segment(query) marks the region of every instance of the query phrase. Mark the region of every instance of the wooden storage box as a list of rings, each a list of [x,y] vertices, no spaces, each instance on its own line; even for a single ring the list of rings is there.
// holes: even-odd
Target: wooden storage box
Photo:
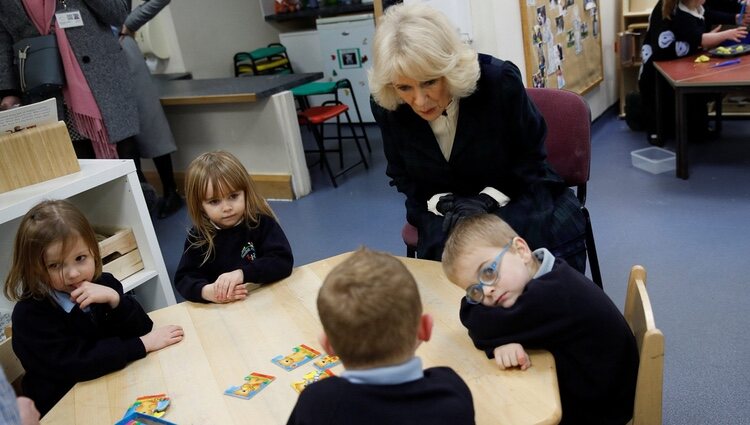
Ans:
[[[127,229],[96,226],[95,231],[98,236],[104,236],[103,240],[99,241],[100,254],[102,258],[103,266],[103,272],[111,273],[114,277],[121,281],[144,268],[142,260],[132,229]]]
[[[60,121],[56,123],[28,128],[0,136],[0,194],[5,192],[65,175],[80,171],[80,167],[64,122]]]

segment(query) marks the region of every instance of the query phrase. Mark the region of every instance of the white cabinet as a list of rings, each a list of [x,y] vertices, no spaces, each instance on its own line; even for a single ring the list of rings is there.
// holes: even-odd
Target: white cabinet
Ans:
[[[14,239],[22,217],[31,207],[44,200],[51,199],[68,199],[81,209],[92,224],[132,228],[145,268],[122,281],[125,291],[132,291],[147,312],[174,304],[176,300],[135,170],[132,160],[79,160],[82,171],[0,194],[0,284],[4,284],[10,266]],[[11,311],[13,303],[0,295],[0,311]]]

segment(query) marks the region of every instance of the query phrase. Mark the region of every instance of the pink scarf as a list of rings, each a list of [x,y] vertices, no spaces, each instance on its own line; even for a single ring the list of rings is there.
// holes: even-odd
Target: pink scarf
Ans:
[[[65,30],[59,27],[55,19],[54,29],[65,73],[66,83],[62,90],[68,108],[70,108],[77,131],[91,140],[97,158],[117,158],[116,146],[109,143],[109,137],[99,108],[67,38]],[[41,35],[47,35],[54,16],[56,7],[56,0],[23,0],[24,6],[30,18]]]

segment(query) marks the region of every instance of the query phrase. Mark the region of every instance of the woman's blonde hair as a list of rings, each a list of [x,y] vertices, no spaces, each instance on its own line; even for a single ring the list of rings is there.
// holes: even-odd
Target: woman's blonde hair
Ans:
[[[393,86],[394,79],[404,77],[422,82],[445,77],[451,96],[466,97],[475,91],[480,72],[476,51],[460,40],[457,29],[442,12],[422,4],[414,3],[393,6],[388,9],[378,24],[373,43],[373,66],[369,73],[369,87],[375,101],[385,109],[395,110],[401,101]]]
[[[201,154],[191,162],[188,169],[185,186],[185,191],[189,216],[198,234],[191,234],[191,247],[198,248],[206,247],[203,263],[209,260],[215,250],[213,238],[216,232],[216,228],[203,211],[202,203],[205,199],[209,184],[215,197],[225,197],[236,191],[243,191],[245,196],[244,224],[251,228],[255,227],[260,223],[260,215],[270,216],[275,219],[274,213],[264,198],[260,196],[252,179],[242,163],[231,153],[224,151],[215,151]]]
[[[61,253],[66,254],[79,236],[88,248],[95,262],[94,280],[102,274],[102,263],[99,248],[93,228],[80,210],[67,200],[46,200],[29,209],[22,219],[16,234],[10,271],[5,281],[4,294],[10,301],[18,301],[30,298],[40,299],[50,294],[49,274],[44,259],[46,249],[53,243],[62,242]]]

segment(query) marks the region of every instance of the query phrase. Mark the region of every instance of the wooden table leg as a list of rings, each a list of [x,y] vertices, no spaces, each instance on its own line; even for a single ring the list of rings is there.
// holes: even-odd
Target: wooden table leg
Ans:
[[[663,89],[663,85],[668,84],[664,77],[659,72],[655,72],[654,79],[655,77],[655,86],[654,84],[655,91],[654,95],[655,103],[655,107],[652,113],[656,114],[656,133],[659,145],[663,147],[666,141],[665,126],[661,119],[661,117],[665,115],[661,113],[662,109],[662,104],[664,101],[663,96],[660,95]],[[646,132],[650,131],[647,127]]]

